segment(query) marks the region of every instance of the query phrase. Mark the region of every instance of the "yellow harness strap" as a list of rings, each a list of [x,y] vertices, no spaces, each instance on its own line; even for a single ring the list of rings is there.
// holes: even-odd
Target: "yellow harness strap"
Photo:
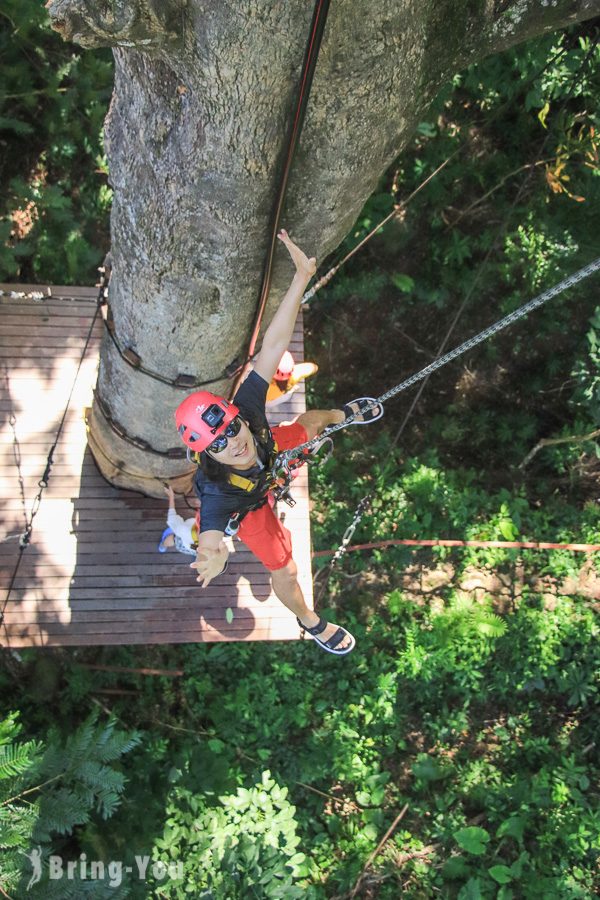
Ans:
[[[229,483],[249,493],[256,489],[257,484],[258,483],[235,473],[230,472],[228,478]],[[278,451],[278,444],[273,440],[273,449],[270,457],[265,466],[267,468],[272,466]]]

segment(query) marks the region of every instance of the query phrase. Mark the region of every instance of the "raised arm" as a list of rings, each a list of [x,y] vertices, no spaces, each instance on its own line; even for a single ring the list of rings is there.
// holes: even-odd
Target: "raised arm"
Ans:
[[[254,370],[266,381],[270,383],[276,371],[281,357],[289,345],[302,298],[308,284],[316,270],[316,259],[307,257],[291,240],[285,230],[281,230],[277,236],[286,246],[297,270],[291,284],[265,333],[261,350],[254,363]]]

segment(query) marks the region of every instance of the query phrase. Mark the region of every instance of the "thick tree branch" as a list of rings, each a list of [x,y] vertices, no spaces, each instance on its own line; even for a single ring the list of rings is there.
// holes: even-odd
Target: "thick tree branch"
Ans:
[[[583,435],[571,435],[558,438],[553,438],[541,439],[526,456],[519,465],[519,469],[524,469],[531,461],[538,451],[547,446],[552,446],[567,443],[581,443],[593,440],[600,436],[600,429],[598,429]]]

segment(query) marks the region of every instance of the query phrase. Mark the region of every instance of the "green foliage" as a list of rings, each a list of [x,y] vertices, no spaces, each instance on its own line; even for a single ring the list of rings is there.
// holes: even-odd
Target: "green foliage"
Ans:
[[[298,848],[300,842],[295,817],[295,807],[287,800],[288,789],[277,784],[266,770],[257,785],[250,789],[238,788],[235,794],[219,797],[219,806],[209,805],[203,797],[184,788],[175,788],[167,802],[167,824],[162,837],[155,842],[154,857],[164,861],[166,855],[175,862],[184,861],[184,878],[162,883],[161,890],[169,890],[172,897],[196,896],[245,900],[252,897],[279,900],[311,896],[296,885],[299,878],[307,874],[306,857]]]
[[[490,839],[490,835],[485,829],[474,826],[470,826],[462,828],[455,832],[454,836],[459,846],[464,850],[470,854],[479,856],[485,854],[487,844]]]
[[[102,127],[112,88],[112,60],[109,50],[89,52],[68,44],[50,29],[45,9],[35,0],[6,0],[0,22],[1,85],[0,100],[0,137],[8,148],[0,165],[0,182],[3,200],[0,209],[0,280],[67,284],[94,283],[95,269],[108,248],[108,219],[111,197],[102,142]]]
[[[573,396],[574,404],[584,407],[589,414],[593,423],[597,428],[600,424],[600,306],[597,306],[589,322],[590,327],[586,335],[587,345],[587,353],[585,357],[577,360],[574,367],[573,374],[579,384]]]
[[[37,847],[46,860],[52,851],[52,842],[60,835],[71,834],[76,826],[89,822],[92,811],[96,808],[105,820],[111,816],[119,803],[126,781],[125,776],[112,766],[139,743],[140,737],[135,732],[128,735],[116,730],[114,719],[103,725],[92,716],[63,742],[57,733],[50,734],[47,748],[37,741],[16,741],[22,730],[17,714],[10,714],[0,724],[0,847],[3,851],[0,878],[4,890],[14,891],[31,872],[25,855]],[[80,896],[84,889],[74,883],[68,886],[66,880],[52,884],[46,871],[41,880],[31,887],[31,897]],[[95,896],[104,896],[101,885]]]
[[[12,796],[48,780],[40,790],[0,808],[13,882],[24,868],[16,849],[29,847],[33,834],[64,847],[68,858],[130,858],[132,851],[183,865],[183,875],[120,888],[133,897],[297,897],[347,896],[400,809],[408,809],[373,862],[360,891],[379,900],[447,898],[588,898],[600,892],[596,863],[600,846],[597,738],[599,650],[597,619],[585,580],[598,571],[598,555],[499,548],[388,549],[347,555],[327,583],[319,611],[353,630],[358,644],[351,657],[336,661],[307,641],[65,651],[56,660],[54,703],[40,703],[39,659],[26,653],[20,688],[0,669],[0,681],[48,750],[0,725],[0,789],[14,783]],[[310,405],[330,408],[355,395],[381,392],[431,361],[465,296],[471,299],[451,339],[455,344],[592,258],[600,229],[597,149],[598,47],[581,70],[592,43],[585,27],[531,42],[462,72],[444,89],[408,148],[370,199],[340,252],[349,250],[470,135],[471,141],[384,232],[332,282],[306,314],[308,355],[320,364],[320,378],[309,381]],[[490,540],[600,541],[595,442],[545,447],[524,472],[518,465],[541,437],[586,433],[598,424],[599,322],[586,287],[570,293],[432,380],[409,426],[393,441],[413,397],[389,403],[381,426],[339,434],[334,459],[310,475],[315,548],[336,548],[360,498],[373,492],[371,511],[361,522],[352,541],[442,537]],[[79,272],[92,263],[89,222],[99,223],[111,200],[103,177],[91,179],[90,166],[102,169],[99,106],[94,106],[89,133],[67,107],[77,91],[91,103],[90,70],[103,86],[107,60],[71,49],[52,76],[20,75],[22,98],[3,99],[0,126],[13,142],[2,174],[8,211],[42,210],[30,232],[15,242],[12,218],[0,224],[0,264],[22,278]],[[144,729],[144,741],[133,759],[123,758],[128,739],[79,717],[99,687],[120,687],[127,676],[138,693],[114,696],[114,708],[121,720]],[[13,2],[14,42],[29,40],[47,71],[53,37]],[[106,663],[182,668],[179,680],[89,671],[78,663],[100,658]],[[103,886],[80,882],[61,886],[64,896],[102,895]],[[55,719],[66,739],[47,738]],[[24,139],[33,149],[21,166]],[[89,186],[77,198],[75,178]]]

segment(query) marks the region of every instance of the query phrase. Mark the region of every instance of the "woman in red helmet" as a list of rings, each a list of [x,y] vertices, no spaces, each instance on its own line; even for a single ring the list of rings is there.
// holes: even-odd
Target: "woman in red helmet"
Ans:
[[[356,424],[366,424],[379,418],[383,412],[381,408],[360,413],[370,398],[361,398],[340,409],[307,411],[292,424],[269,428],[265,415],[265,404],[268,387],[289,344],[303,294],[316,269],[316,260],[305,255],[282,229],[278,236],[287,248],[296,268],[293,280],[265,333],[262,346],[251,371],[231,402],[208,392],[196,392],[185,399],[176,411],[176,424],[182,440],[195,453],[199,466],[194,486],[201,502],[201,517],[197,559],[191,566],[197,570],[197,580],[203,588],[223,571],[229,554],[223,540],[224,533],[236,533],[271,573],[273,590],[278,597],[297,617],[299,624],[327,651],[341,656],[349,653],[355,645],[354,637],[343,628],[326,622],[307,606],[297,579],[297,568],[292,558],[291,535],[274,513],[269,497],[268,474],[274,454],[309,440],[330,424],[342,422],[348,415],[359,413]]]

